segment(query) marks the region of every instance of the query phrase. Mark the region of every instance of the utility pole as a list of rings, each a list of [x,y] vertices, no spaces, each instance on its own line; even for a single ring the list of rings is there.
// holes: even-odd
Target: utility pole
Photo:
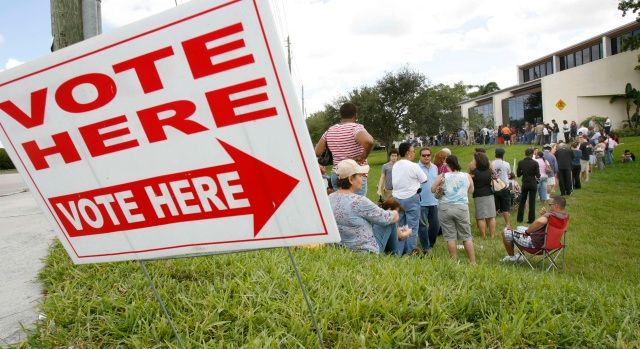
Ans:
[[[82,16],[83,34],[85,40],[91,37],[96,36],[102,33],[101,16],[101,0],[82,0]]]
[[[289,71],[291,73],[291,49],[290,39],[288,35],[287,38],[286,42],[287,52],[287,56]]]
[[[101,0],[50,0],[51,18],[51,27],[53,39],[52,51],[60,49],[76,43],[93,36],[100,34],[102,30],[101,21]]]
[[[82,0],[50,0],[51,12],[51,22],[53,41],[52,52],[81,41],[84,39],[82,23]]]

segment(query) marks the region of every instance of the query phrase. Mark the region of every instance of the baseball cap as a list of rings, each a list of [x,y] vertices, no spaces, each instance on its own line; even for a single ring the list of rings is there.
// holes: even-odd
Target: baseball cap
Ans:
[[[349,177],[355,174],[365,174],[369,172],[370,166],[366,165],[361,166],[357,164],[357,162],[351,159],[346,159],[339,162],[335,168],[335,172],[339,179],[344,179]]]
[[[551,149],[552,146],[549,144],[544,144],[543,147],[543,149]]]

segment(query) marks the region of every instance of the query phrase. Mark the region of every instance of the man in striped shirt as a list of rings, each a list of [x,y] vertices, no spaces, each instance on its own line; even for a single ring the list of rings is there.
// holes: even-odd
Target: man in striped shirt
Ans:
[[[373,147],[373,137],[366,130],[363,125],[357,123],[357,108],[353,103],[347,102],[340,107],[341,122],[332,126],[324,133],[315,147],[315,152],[318,157],[326,150],[327,146],[333,155],[333,166],[334,170],[338,163],[345,159],[353,159],[360,165],[367,165],[367,157]],[[364,182],[362,189],[356,193],[365,196],[367,189],[367,179],[366,175],[362,177]],[[334,171],[332,171],[331,180],[334,188],[337,188],[337,178]]]

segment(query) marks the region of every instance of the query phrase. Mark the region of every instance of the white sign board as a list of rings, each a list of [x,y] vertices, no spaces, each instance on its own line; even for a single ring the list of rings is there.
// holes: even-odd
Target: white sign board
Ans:
[[[0,73],[0,139],[56,230],[74,263],[84,263],[151,258],[340,241],[309,137],[291,82],[267,1],[235,0],[197,0],[145,20],[60,50],[41,60]]]

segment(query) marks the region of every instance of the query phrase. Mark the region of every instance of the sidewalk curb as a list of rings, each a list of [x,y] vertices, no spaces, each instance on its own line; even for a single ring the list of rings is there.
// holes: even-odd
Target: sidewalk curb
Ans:
[[[23,188],[23,189],[16,191],[8,193],[2,194],[0,194],[0,197],[4,197],[14,195],[21,193],[27,192],[28,190],[28,188]]]

